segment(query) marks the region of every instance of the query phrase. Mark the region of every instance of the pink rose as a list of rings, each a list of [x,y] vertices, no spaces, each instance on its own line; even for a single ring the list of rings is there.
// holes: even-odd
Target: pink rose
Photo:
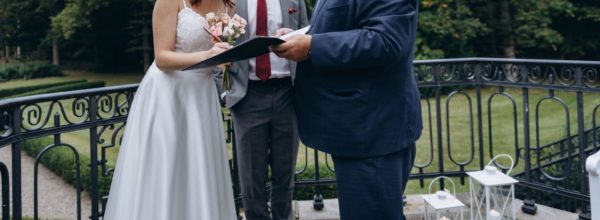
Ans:
[[[220,37],[222,34],[222,22],[218,22],[213,28],[215,29],[211,31],[214,36]]]

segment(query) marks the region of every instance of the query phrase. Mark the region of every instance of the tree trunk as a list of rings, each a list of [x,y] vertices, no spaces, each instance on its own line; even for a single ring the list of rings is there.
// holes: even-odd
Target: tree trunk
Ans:
[[[514,37],[511,18],[510,5],[510,0],[500,0],[500,31],[502,36],[502,44],[504,55],[504,57],[511,58],[515,58],[516,56]]]
[[[144,73],[149,69],[150,65],[150,54],[152,50],[150,43],[150,39],[151,31],[152,24],[150,23],[150,19],[143,19],[146,17],[151,18],[148,8],[151,7],[150,3],[147,1],[143,1],[143,5],[142,8],[144,12],[142,12],[142,45],[143,61]]]
[[[149,29],[146,24],[143,28],[142,37],[143,59],[144,72],[145,72],[149,69],[150,63],[150,52],[149,33]]]
[[[60,65],[59,50],[59,46],[57,40],[53,40],[52,45],[52,63],[55,65]]]
[[[21,49],[20,44],[18,47],[17,45],[15,57],[17,58],[21,58]]]
[[[5,44],[4,49],[5,60],[6,58],[7,62],[10,57],[10,48],[8,44]]]
[[[496,28],[498,23],[497,18],[497,5],[495,1],[488,1],[487,16],[487,21],[492,29],[488,41],[489,39],[489,55],[493,57],[497,57],[498,55],[498,50],[497,31],[494,29]]]

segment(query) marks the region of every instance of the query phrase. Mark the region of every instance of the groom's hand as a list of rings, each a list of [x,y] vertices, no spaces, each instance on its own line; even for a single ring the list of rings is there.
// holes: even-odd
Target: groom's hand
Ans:
[[[308,58],[311,45],[311,41],[312,37],[310,35],[300,34],[289,37],[286,42],[275,46],[270,46],[270,50],[280,57],[295,61],[302,61]]]
[[[293,32],[293,30],[289,28],[282,28],[278,29],[274,34],[273,37],[279,37],[289,33]]]

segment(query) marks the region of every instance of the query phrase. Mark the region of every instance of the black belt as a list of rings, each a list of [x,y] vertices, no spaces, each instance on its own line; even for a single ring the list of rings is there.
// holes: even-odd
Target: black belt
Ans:
[[[282,78],[274,78],[263,81],[264,80],[249,80],[249,85],[256,86],[280,86],[291,85],[292,83],[291,78],[289,77],[286,77]]]

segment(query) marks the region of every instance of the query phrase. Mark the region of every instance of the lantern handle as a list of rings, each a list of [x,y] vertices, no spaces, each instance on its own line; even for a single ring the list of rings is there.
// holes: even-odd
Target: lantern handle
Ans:
[[[509,175],[510,173],[514,167],[514,162],[513,158],[509,155],[505,154],[500,154],[496,156],[488,163],[487,167],[488,166],[492,165],[494,161],[501,157],[505,157],[509,159],[511,162],[510,169],[508,170],[506,174]]]
[[[428,194],[432,194],[431,189],[434,183],[441,179],[447,179],[451,184],[452,182],[452,187],[453,191],[452,192],[453,196],[455,196],[455,185],[452,179],[448,177],[444,176],[440,176],[435,178],[430,182],[428,189]]]

